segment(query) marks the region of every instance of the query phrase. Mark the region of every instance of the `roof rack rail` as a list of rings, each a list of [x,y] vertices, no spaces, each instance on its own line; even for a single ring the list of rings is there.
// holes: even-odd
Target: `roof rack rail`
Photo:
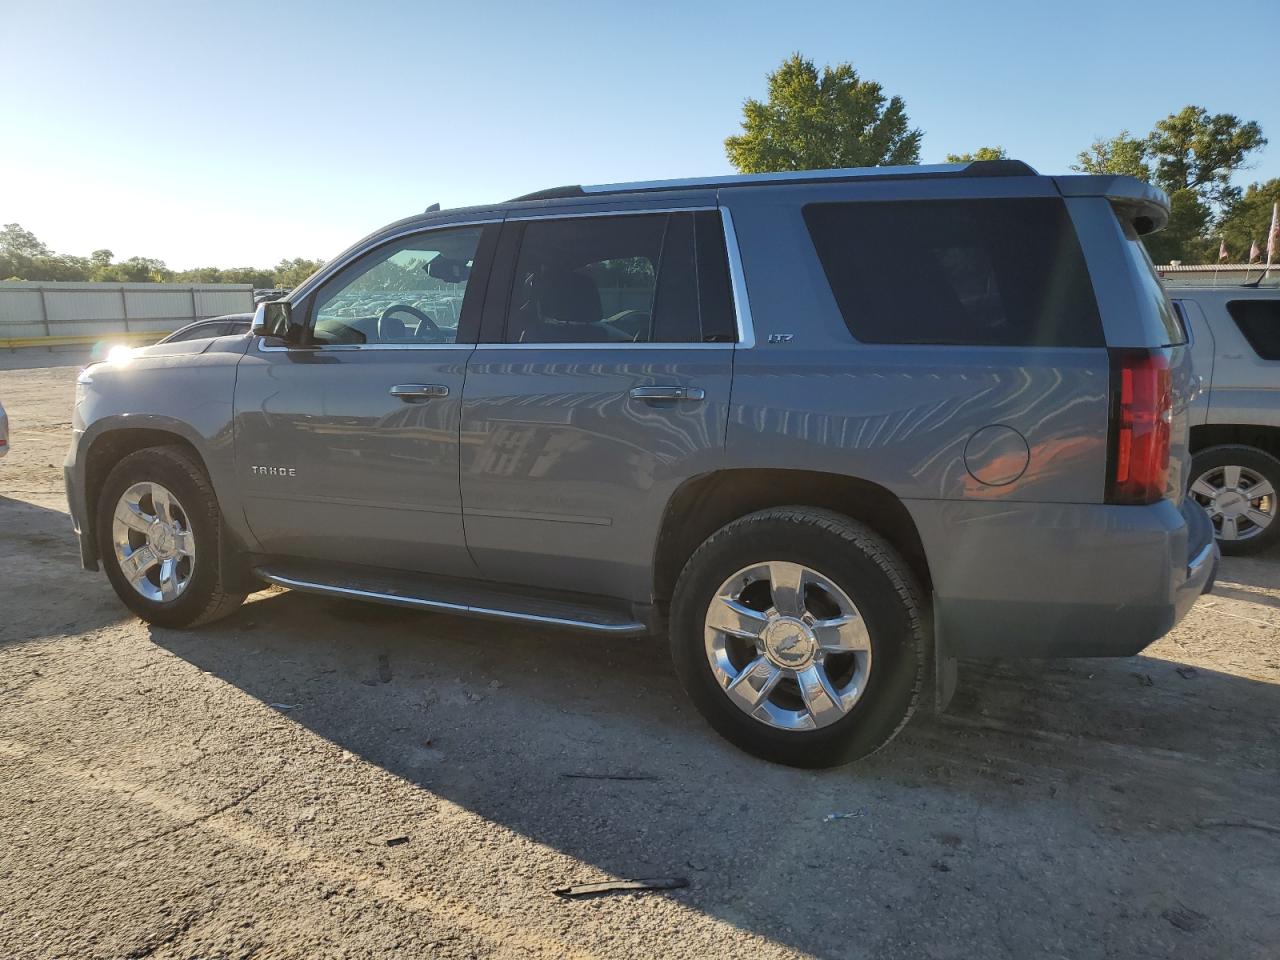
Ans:
[[[1038,173],[1025,162],[1014,160],[991,160],[952,164],[916,165],[810,170],[617,183],[594,185],[561,186],[516,197],[512,202],[569,198],[595,195],[730,186],[744,186],[802,182],[806,183],[837,182],[883,179],[912,179],[928,177],[989,177],[1034,176]]]

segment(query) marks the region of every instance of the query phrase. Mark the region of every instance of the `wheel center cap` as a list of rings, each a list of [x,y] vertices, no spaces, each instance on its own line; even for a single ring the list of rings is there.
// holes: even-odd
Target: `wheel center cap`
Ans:
[[[780,617],[771,621],[764,629],[762,639],[766,656],[775,664],[781,667],[792,669],[800,669],[806,667],[813,659],[817,651],[817,643],[812,631],[805,623],[798,619],[790,617]]]
[[[1216,499],[1216,506],[1219,511],[1227,516],[1236,517],[1246,512],[1250,502],[1242,494],[1235,490],[1227,490],[1220,493]]]
[[[166,559],[176,553],[176,538],[170,527],[160,520],[152,524],[148,532],[148,541],[152,549],[159,558]]]

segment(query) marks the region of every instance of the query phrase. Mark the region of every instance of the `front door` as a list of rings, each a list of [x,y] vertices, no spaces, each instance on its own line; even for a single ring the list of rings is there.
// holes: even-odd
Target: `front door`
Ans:
[[[301,346],[261,337],[239,365],[235,399],[236,459],[247,522],[265,552],[299,558],[463,575],[474,572],[464,543],[458,477],[458,426],[466,359],[473,349],[470,316],[479,307],[473,294],[483,284],[483,239],[498,226],[470,225],[429,230],[381,244],[345,265],[293,307],[307,316],[311,336]]]
[[[668,498],[683,481],[719,466],[723,454],[735,336],[722,222],[716,210],[508,220],[494,262],[508,265],[495,272],[485,304],[486,336],[502,342],[481,343],[469,360],[462,414],[462,486],[468,547],[484,576],[499,581],[641,600],[648,597],[655,539]],[[496,309],[501,315],[496,331],[489,326]]]

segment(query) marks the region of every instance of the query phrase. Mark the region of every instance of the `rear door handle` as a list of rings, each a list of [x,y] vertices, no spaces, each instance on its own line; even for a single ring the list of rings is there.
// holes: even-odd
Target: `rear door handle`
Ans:
[[[418,403],[434,398],[445,397],[449,395],[449,386],[441,384],[402,384],[391,387],[389,392],[391,396],[395,397],[407,403]]]
[[[671,400],[702,401],[705,397],[705,391],[698,387],[672,386],[643,386],[632,388],[629,394],[631,398],[642,400]]]

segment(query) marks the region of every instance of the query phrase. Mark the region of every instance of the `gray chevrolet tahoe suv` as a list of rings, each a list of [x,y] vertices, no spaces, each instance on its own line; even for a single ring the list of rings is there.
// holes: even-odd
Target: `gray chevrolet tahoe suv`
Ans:
[[[1277,520],[1277,493],[1280,487],[1280,405],[1275,398],[1280,382],[1280,289],[1275,286],[1168,286],[1168,292],[1189,330],[1197,390],[1190,406],[1190,442],[1193,455],[1189,494],[1209,512],[1222,552],[1230,554],[1255,553],[1274,545],[1280,537],[1280,524]]]
[[[736,745],[775,761],[816,767],[868,754],[904,726],[929,683],[945,706],[958,657],[1131,656],[1168,631],[1211,583],[1218,559],[1207,514],[1185,497],[1191,372],[1185,335],[1138,239],[1167,220],[1165,195],[1127,177],[1043,177],[1017,161],[558,188],[490,206],[427,213],[387,226],[343,253],[283,300],[261,306],[251,336],[152,346],[123,362],[91,365],[80,378],[66,480],[86,568],[102,565],[123,602],[150,623],[179,628],[227,614],[264,582],[315,593],[617,635],[667,632],[678,677],[707,721]]]

